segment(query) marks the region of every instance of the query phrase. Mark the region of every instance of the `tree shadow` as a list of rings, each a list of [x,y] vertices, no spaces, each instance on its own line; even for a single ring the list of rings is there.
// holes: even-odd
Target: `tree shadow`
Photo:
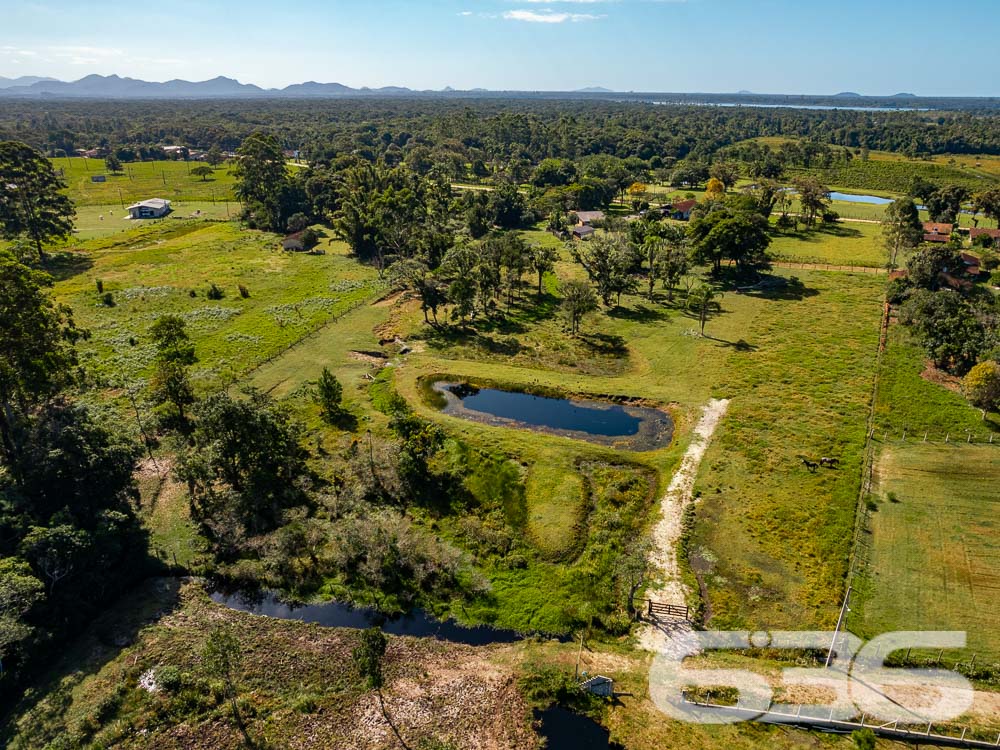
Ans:
[[[437,350],[441,350],[460,345],[471,346],[493,354],[508,356],[514,356],[521,352],[523,345],[512,335],[507,337],[491,336],[474,329],[466,327],[442,326],[426,331],[422,338],[430,346]],[[519,330],[525,330],[522,326]]]
[[[577,338],[595,352],[608,356],[625,356],[627,353],[627,347],[625,339],[621,336],[616,334],[596,333],[585,333],[581,332],[577,334]]]
[[[857,228],[841,223],[819,225],[811,229],[807,228],[789,230],[781,232],[781,236],[795,239],[802,242],[819,243],[832,236],[842,238],[859,238],[863,236],[862,232]]]
[[[661,308],[653,307],[643,303],[639,303],[633,307],[627,307],[617,306],[606,312],[607,317],[641,323],[647,323],[661,321],[668,317],[667,311]]]
[[[55,281],[64,281],[90,270],[94,265],[93,260],[90,256],[84,253],[63,250],[56,252],[49,252],[45,263],[40,264],[36,262],[29,265],[51,275]]]
[[[181,578],[156,577],[146,579],[105,608],[77,637],[60,643],[60,656],[41,668],[35,679],[26,680],[23,698],[0,711],[0,745],[4,746],[16,735],[26,747],[44,747],[55,738],[47,735],[66,718],[72,691],[88,677],[95,675],[135,642],[143,629],[175,610],[180,604]],[[14,726],[13,719],[33,711],[33,720],[20,727]]]
[[[737,286],[734,291],[738,294],[763,299],[798,301],[819,295],[819,290],[806,286],[802,280],[795,276],[786,277],[774,275],[761,275],[758,281],[748,286]]]
[[[742,338],[734,342],[719,338],[706,334],[705,334],[704,338],[715,342],[724,347],[729,347],[739,352],[754,352],[759,349],[756,345],[751,344]]]

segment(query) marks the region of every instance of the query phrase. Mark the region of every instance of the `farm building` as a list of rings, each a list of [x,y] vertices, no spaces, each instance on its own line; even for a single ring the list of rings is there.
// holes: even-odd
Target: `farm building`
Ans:
[[[130,215],[130,219],[138,219],[159,218],[166,215],[170,212],[171,201],[159,198],[155,198],[138,202],[129,206],[128,209]]]
[[[573,227],[572,232],[573,238],[581,240],[586,239],[595,234],[596,230],[590,225],[581,225],[579,226]]]
[[[981,264],[979,258],[968,253],[961,253],[960,255],[964,268],[965,274],[974,277],[978,277],[981,272]]]
[[[669,211],[669,217],[678,220],[686,221],[690,219],[691,212],[698,203],[694,198],[689,200],[681,201],[673,204]]]
[[[923,226],[924,230],[924,242],[930,242],[945,243],[950,241],[951,235],[954,228],[954,224],[945,223],[925,222]]]
[[[1000,229],[973,228],[969,230],[970,238],[974,244],[981,236],[987,236],[991,238],[995,246],[1000,246]]]
[[[576,212],[579,226],[591,226],[596,222],[602,222],[605,218],[604,211],[596,210],[594,211],[580,211]]]

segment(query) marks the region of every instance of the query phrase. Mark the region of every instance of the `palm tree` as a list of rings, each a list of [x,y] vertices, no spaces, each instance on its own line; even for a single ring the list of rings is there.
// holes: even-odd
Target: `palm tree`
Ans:
[[[690,292],[687,299],[687,307],[698,314],[700,326],[700,336],[705,337],[704,329],[709,315],[712,311],[721,311],[721,305],[719,301],[723,295],[708,284],[702,283]]]

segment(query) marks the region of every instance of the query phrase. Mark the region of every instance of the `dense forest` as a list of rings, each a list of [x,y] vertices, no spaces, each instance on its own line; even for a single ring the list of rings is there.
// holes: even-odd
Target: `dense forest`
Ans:
[[[157,145],[174,144],[204,149],[234,150],[250,132],[261,129],[275,134],[284,148],[302,150],[307,156],[328,153],[380,154],[421,144],[469,162],[516,158],[536,162],[547,157],[575,159],[600,154],[644,159],[654,168],[687,157],[707,159],[720,149],[746,139],[765,136],[798,137],[845,148],[892,151],[914,156],[948,153],[1000,154],[1000,138],[996,115],[961,112],[937,112],[734,108],[586,100],[481,99],[477,100],[372,98],[339,100],[112,102],[72,101],[11,101],[0,108],[0,140],[17,139],[54,154],[104,146],[146,148],[145,157],[155,157]]]

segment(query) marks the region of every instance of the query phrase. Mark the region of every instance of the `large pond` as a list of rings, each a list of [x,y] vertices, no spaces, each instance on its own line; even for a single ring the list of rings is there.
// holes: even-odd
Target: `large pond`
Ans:
[[[560,399],[492,388],[480,388],[464,383],[438,381],[432,386],[445,400],[444,413],[491,425],[526,429],[583,440],[625,450],[638,451],[652,450],[670,445],[674,426],[669,414],[660,409],[586,399]]]
[[[829,197],[833,200],[846,202],[870,204],[875,205],[887,205],[893,203],[895,199],[886,198],[873,195],[845,193],[834,191],[829,193]]]
[[[439,620],[418,608],[398,617],[388,617],[373,608],[359,607],[339,602],[295,605],[284,602],[271,592],[235,593],[216,591],[210,594],[212,600],[231,609],[279,619],[313,623],[328,627],[359,629],[378,627],[385,633],[403,636],[428,637],[468,645],[484,645],[496,643],[511,643],[523,639],[524,635],[512,630],[505,630],[482,626],[467,627],[450,620]]]

